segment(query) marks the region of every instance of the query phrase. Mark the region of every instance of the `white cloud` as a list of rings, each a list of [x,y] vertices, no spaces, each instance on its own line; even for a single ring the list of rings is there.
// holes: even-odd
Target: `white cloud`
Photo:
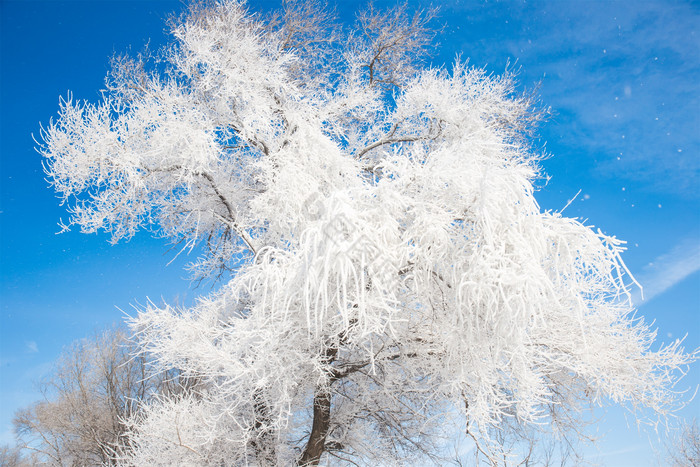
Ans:
[[[640,306],[647,303],[700,269],[700,239],[693,237],[682,241],[669,252],[658,257],[646,267],[642,273],[636,278],[643,287],[643,301],[640,293],[636,293],[632,300]]]
[[[30,353],[38,353],[39,351],[37,343],[34,341],[26,341],[25,343],[27,351]]]

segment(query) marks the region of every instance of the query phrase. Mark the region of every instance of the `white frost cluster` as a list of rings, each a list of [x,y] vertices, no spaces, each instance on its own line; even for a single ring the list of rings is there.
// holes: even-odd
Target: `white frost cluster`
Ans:
[[[232,278],[190,310],[150,305],[132,321],[145,350],[163,370],[175,368],[198,381],[197,390],[149,405],[131,422],[133,453],[126,463],[136,465],[188,465],[291,464],[298,460],[316,422],[315,403],[327,392],[331,402],[323,440],[325,456],[338,462],[386,462],[429,455],[434,437],[449,422],[478,433],[510,416],[525,424],[551,420],[560,408],[575,410],[584,401],[626,402],[664,412],[672,401],[676,370],[694,359],[676,344],[650,352],[655,333],[633,316],[620,242],[558,213],[542,212],[532,195],[539,157],[527,143],[535,115],[529,99],[514,94],[511,77],[494,77],[457,61],[451,71],[388,66],[377,49],[381,16],[370,17],[344,44],[329,40],[334,32],[283,16],[265,23],[237,1],[226,1],[193,11],[172,29],[177,43],[151,71],[139,61],[118,60],[101,104],[62,101],[59,119],[45,128],[43,152],[51,181],[71,207],[71,222],[87,231],[108,230],[117,242],[144,227],[182,244],[185,249],[203,245],[202,256],[192,267],[198,278],[232,270]]]

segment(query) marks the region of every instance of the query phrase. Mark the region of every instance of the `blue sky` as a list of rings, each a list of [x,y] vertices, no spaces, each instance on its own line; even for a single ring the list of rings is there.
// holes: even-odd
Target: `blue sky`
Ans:
[[[580,189],[580,194],[564,212],[627,241],[629,249],[622,258],[645,288],[645,301],[639,300],[639,312],[658,327],[660,342],[685,336],[688,349],[700,345],[700,3],[684,1],[487,1],[440,1],[443,30],[433,64],[451,63],[458,52],[472,64],[500,74],[509,63],[519,70],[519,83],[528,90],[540,83],[539,95],[543,104],[552,108],[553,117],[541,127],[540,137],[551,157],[542,163],[549,178],[536,195],[543,209],[561,210]],[[0,443],[11,441],[10,423],[13,411],[39,397],[34,383],[44,374],[63,347],[118,319],[134,305],[150,299],[185,302],[211,289],[191,287],[182,268],[189,258],[179,258],[166,267],[174,255],[164,241],[138,234],[131,242],[110,246],[105,235],[84,235],[74,231],[57,235],[59,218],[67,216],[45,180],[32,135],[39,136],[39,126],[57,113],[59,97],[71,91],[77,99],[98,100],[111,55],[131,49],[138,52],[149,39],[152,49],[166,42],[164,22],[169,13],[183,9],[180,0],[142,1],[35,1],[3,0],[0,4],[0,278]],[[626,426],[620,410],[611,408],[598,430],[609,434],[590,455],[607,465],[655,465],[656,458],[645,434]],[[700,369],[695,365],[680,388],[700,385]],[[359,2],[345,1],[338,8],[341,19],[349,19]],[[700,416],[700,403],[697,399],[681,413],[687,417]],[[250,0],[252,5],[266,8],[274,3]]]

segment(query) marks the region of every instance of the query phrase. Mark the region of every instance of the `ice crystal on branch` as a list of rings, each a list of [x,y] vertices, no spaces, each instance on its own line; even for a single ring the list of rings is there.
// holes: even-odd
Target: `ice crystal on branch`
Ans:
[[[654,333],[640,320],[633,320],[622,243],[558,213],[542,212],[533,196],[539,157],[528,141],[540,114],[529,97],[516,94],[511,75],[496,77],[457,61],[450,70],[419,67],[433,34],[428,25],[434,13],[368,9],[359,14],[355,29],[344,32],[316,2],[285,2],[283,11],[264,20],[238,1],[224,0],[193,8],[171,27],[175,41],[158,73],[140,60],[116,59],[108,91],[99,105],[62,101],[59,119],[43,131],[49,176],[72,210],[71,223],[87,231],[108,230],[116,242],[145,227],[188,248],[203,244],[203,254],[193,267],[200,278],[232,270],[231,278],[190,310],[148,306],[131,323],[148,355],[163,369],[175,368],[201,382],[198,392],[160,400],[131,420],[130,465],[182,464],[205,465],[315,465],[320,462],[393,463],[400,459],[438,459],[440,435],[463,429],[478,438],[508,417],[523,425],[540,422],[563,423],[584,404],[613,400],[665,412],[677,399],[672,391],[678,369],[694,360],[675,343],[652,352]]]

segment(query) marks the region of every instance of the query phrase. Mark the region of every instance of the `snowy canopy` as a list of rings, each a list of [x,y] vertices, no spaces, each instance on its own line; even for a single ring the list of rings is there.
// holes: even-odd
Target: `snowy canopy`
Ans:
[[[199,391],[153,404],[131,422],[133,448],[125,462],[137,465],[318,463],[312,452],[360,463],[434,455],[435,434],[466,428],[477,436],[509,416],[521,423],[556,422],[557,411],[610,400],[665,411],[676,398],[671,391],[677,370],[695,357],[684,354],[677,343],[651,352],[654,334],[633,312],[629,297],[632,281],[620,257],[624,243],[557,212],[543,212],[535,201],[533,183],[541,176],[531,134],[541,114],[530,97],[515,93],[512,75],[492,76],[459,60],[449,69],[420,68],[421,54],[433,38],[426,25],[431,12],[407,17],[405,9],[363,12],[352,32],[337,29],[309,3],[287,3],[287,11],[269,19],[251,13],[236,0],[195,8],[171,28],[176,43],[158,60],[116,58],[101,104],[62,101],[59,118],[45,128],[42,152],[47,157],[47,174],[72,211],[70,223],[88,232],[107,230],[116,242],[144,228],[203,254],[191,267],[196,278],[223,276],[219,288],[190,309],[150,305],[131,322],[146,351],[163,370],[175,368],[200,382]]]

